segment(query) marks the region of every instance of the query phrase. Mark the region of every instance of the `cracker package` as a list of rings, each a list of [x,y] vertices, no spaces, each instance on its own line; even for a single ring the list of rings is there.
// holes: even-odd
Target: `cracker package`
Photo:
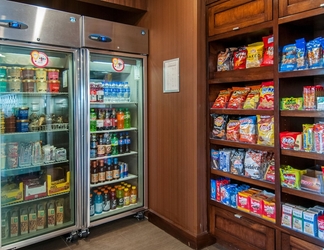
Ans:
[[[247,47],[247,53],[246,68],[249,68],[260,67],[262,62],[264,45],[263,42],[255,42],[257,43],[249,44]]]
[[[273,65],[274,61],[274,42],[273,35],[268,35],[270,36],[263,37],[264,51],[263,57],[262,61],[261,66],[266,66]]]
[[[266,115],[257,115],[258,138],[257,143],[257,144],[261,145],[270,146],[274,146],[274,116]]]
[[[262,82],[260,92],[260,100],[257,109],[261,109],[272,110],[274,109],[274,83],[273,81],[270,81],[266,82]]]

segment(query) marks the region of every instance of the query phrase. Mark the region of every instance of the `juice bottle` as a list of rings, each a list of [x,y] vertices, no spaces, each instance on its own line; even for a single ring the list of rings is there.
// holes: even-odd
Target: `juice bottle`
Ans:
[[[124,205],[124,189],[123,191],[122,187],[119,187],[116,192],[117,204],[117,206],[118,208],[122,208]]]
[[[130,194],[130,204],[134,204],[137,203],[137,191],[136,186],[132,186],[132,188]]]
[[[106,180],[109,181],[113,180],[113,172],[112,167],[111,158],[109,158],[107,159],[106,174]]]
[[[103,142],[103,136],[101,135],[99,135],[99,139],[97,145],[97,156],[100,157],[105,156],[106,154],[106,146]]]
[[[131,128],[131,117],[130,112],[128,108],[125,108],[124,117],[124,128]]]
[[[110,199],[111,205],[111,209],[116,209],[117,205],[116,194],[116,190],[115,188],[111,188],[110,193],[110,197],[111,195]]]
[[[126,206],[130,205],[130,192],[128,188],[126,187],[124,190],[124,205]]]
[[[98,181],[101,183],[105,182],[106,178],[105,174],[106,175],[104,160],[99,160],[99,164],[98,177]]]
[[[113,169],[113,179],[116,180],[120,178],[120,172],[118,162],[118,158],[114,158]]]
[[[124,114],[123,109],[120,108],[117,113],[117,129],[124,129]]]

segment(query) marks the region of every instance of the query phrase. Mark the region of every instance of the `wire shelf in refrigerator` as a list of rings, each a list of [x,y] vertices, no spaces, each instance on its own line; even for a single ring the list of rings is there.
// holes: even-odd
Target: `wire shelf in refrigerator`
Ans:
[[[110,158],[121,157],[133,155],[137,155],[137,152],[133,151],[129,152],[131,153],[126,153],[115,155],[104,156],[102,157],[90,158],[90,160],[95,160],[106,159]]]

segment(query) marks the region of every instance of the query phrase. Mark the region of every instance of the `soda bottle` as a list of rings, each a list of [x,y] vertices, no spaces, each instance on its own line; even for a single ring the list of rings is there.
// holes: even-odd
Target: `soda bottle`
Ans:
[[[98,111],[97,109],[98,113],[96,121],[96,130],[99,131],[104,129],[104,118],[105,114],[103,109],[98,109]]]
[[[129,153],[130,152],[130,148],[131,140],[128,132],[125,132],[125,137],[124,141],[125,147],[125,153]]]
[[[113,179],[116,180],[120,178],[120,171],[118,163],[118,158],[114,158],[113,167]]]
[[[121,107],[117,113],[117,129],[124,129],[124,114],[123,109],[122,110]]]
[[[106,133],[105,132],[104,136],[106,143],[105,142],[106,146],[105,144],[106,155],[110,155],[111,153],[111,139],[110,134]]]
[[[135,204],[137,201],[137,191],[136,186],[132,186],[130,196],[130,204]]]
[[[124,101],[126,102],[130,102],[130,87],[127,81],[126,83],[125,81],[124,86],[124,91],[123,89],[124,97]]]
[[[110,199],[111,205],[111,209],[116,209],[117,205],[116,194],[116,190],[115,188],[111,188],[110,193]]]
[[[90,145],[90,158],[95,158],[97,155],[97,141],[96,134],[91,134]]]
[[[110,202],[110,196],[107,189],[106,191],[105,189],[104,193],[103,198],[104,207],[103,205],[103,212],[104,210],[106,212],[110,210],[110,205],[111,207]]]
[[[109,130],[111,126],[111,122],[110,117],[109,109],[105,109],[104,121],[103,128],[105,130]]]
[[[116,192],[117,204],[117,206],[118,208],[122,208],[124,205],[124,189],[123,191],[122,187],[119,187]]]
[[[105,156],[106,152],[106,146],[103,142],[103,137],[100,133],[98,142],[97,147],[97,155],[98,157],[102,157]]]
[[[115,132],[112,136],[111,141],[111,154],[113,155],[117,155],[118,153],[118,139],[116,135],[116,134]]]
[[[124,205],[126,206],[130,205],[130,192],[128,188],[125,188],[124,191]]]
[[[131,117],[130,112],[128,108],[125,108],[124,117],[124,128],[131,128]]]
[[[119,140],[118,139],[118,144],[119,154],[123,154],[125,152],[124,139],[123,133],[120,133]]]
[[[96,131],[97,126],[97,122],[96,121],[97,117],[96,112],[94,108],[91,108],[90,111],[90,131]]]
[[[104,92],[102,83],[98,83],[96,84],[97,86],[97,102],[103,102],[104,100]]]
[[[113,176],[112,163],[112,159],[110,158],[107,159],[106,174],[106,180],[109,181],[113,180]]]
[[[117,129],[117,122],[116,109],[114,108],[112,109],[111,118],[111,129]]]
[[[96,84],[94,83],[90,83],[90,102],[96,102],[97,100],[97,93]]]
[[[100,214],[102,213],[103,205],[102,206],[103,202],[102,195],[101,191],[98,191],[95,197],[95,212],[96,214]]]

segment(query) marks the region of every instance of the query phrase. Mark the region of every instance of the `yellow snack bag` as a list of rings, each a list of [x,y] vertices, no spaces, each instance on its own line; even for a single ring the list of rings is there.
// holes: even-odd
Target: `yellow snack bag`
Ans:
[[[260,67],[260,66],[262,62],[263,54],[263,50],[264,46],[263,42],[255,42],[257,43],[249,44],[247,48],[247,53],[246,68],[249,68]]]

